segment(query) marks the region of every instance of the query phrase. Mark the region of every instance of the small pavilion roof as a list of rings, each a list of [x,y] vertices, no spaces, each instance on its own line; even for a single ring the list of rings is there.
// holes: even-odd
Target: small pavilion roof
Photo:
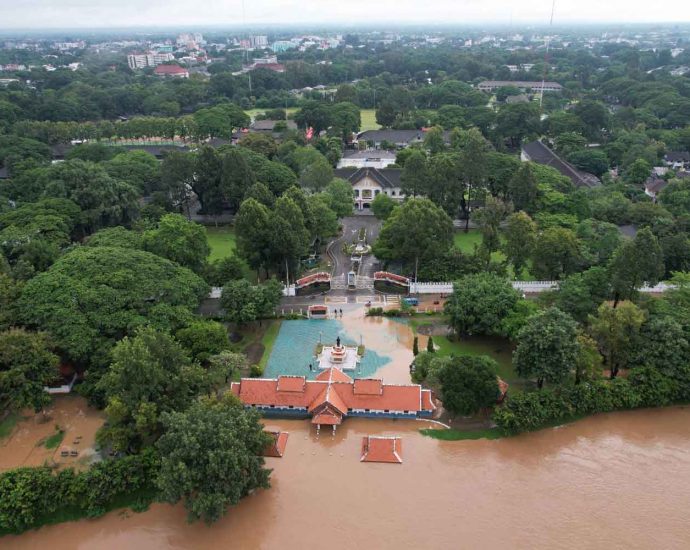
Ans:
[[[402,439],[398,437],[366,436],[362,440],[362,451],[360,461],[365,462],[372,462],[395,463],[402,464]]]
[[[271,443],[265,448],[262,454],[267,457],[274,457],[279,458],[283,456],[284,454],[289,434],[288,432],[278,431],[267,432],[273,439]]]

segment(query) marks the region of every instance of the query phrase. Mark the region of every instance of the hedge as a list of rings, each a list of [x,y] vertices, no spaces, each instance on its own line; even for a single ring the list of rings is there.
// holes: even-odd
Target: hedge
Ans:
[[[140,454],[105,460],[95,464],[83,472],[75,472],[72,468],[56,472],[47,466],[18,468],[0,474],[0,534],[17,533],[52,522],[50,517],[66,515],[73,519],[81,517],[96,517],[104,514],[125,495],[154,493],[154,482],[160,465],[159,458],[153,449],[147,449]]]
[[[640,367],[632,370],[628,379],[617,378],[611,381],[602,380],[518,394],[512,396],[501,406],[494,411],[493,420],[504,434],[515,434],[535,430],[568,421],[577,418],[598,413],[632,409],[639,407],[651,407],[668,405],[674,402],[684,401],[687,394],[686,384],[665,376],[656,369],[649,367]]]

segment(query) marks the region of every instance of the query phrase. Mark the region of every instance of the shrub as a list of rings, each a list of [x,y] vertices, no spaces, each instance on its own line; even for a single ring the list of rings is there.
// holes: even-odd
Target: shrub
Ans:
[[[576,417],[611,411],[633,409],[638,407],[661,406],[667,405],[680,398],[683,389],[678,382],[649,367],[640,367],[633,370],[628,379],[602,380],[586,382],[573,386],[566,386],[515,395],[494,411],[493,420],[505,434],[514,434],[535,430],[562,422]]]
[[[251,377],[260,377],[262,376],[264,371],[264,367],[258,364],[254,364],[256,365],[252,365],[250,369],[250,373]]]

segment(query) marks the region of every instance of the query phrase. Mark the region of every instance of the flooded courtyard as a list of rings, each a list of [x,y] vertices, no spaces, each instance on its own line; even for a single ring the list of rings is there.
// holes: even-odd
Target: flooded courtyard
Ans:
[[[25,466],[40,466],[45,464],[58,467],[86,467],[94,458],[97,452],[94,450],[96,433],[104,421],[104,415],[99,411],[88,406],[84,398],[76,395],[55,397],[50,405],[42,413],[35,413],[30,410],[23,411],[19,420],[7,438],[0,439],[0,471]],[[53,445],[47,444],[50,438],[55,436],[62,431],[62,440],[57,439]]]
[[[340,336],[343,344],[355,346],[364,345],[365,353],[357,369],[347,373],[354,378],[377,377],[391,384],[411,384],[409,367],[414,357],[412,353],[413,332],[409,324],[399,320],[382,317],[366,317],[364,307],[347,309],[341,317],[323,320],[299,320],[282,322],[279,334],[267,363],[263,378],[275,378],[281,375],[298,375],[313,379],[318,373],[315,351],[318,344],[333,345]],[[426,337],[421,336],[420,345],[426,345]],[[310,363],[314,368],[310,372]]]
[[[145,513],[114,512],[100,519],[69,523],[2,539],[3,548],[101,549],[262,548],[405,548],[687,548],[690,532],[686,509],[690,506],[690,408],[673,408],[602,415],[559,428],[497,441],[444,442],[423,436],[417,430],[427,422],[348,419],[335,434],[317,437],[307,421],[272,421],[266,426],[290,431],[285,457],[266,461],[273,470],[272,488],[249,497],[215,525],[187,524],[183,507],[158,504]],[[404,443],[403,465],[360,463],[361,437],[371,434],[402,436]]]

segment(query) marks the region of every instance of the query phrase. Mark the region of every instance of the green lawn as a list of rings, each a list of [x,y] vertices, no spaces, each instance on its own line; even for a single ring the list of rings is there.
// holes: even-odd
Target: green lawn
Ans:
[[[482,238],[481,233],[475,229],[467,232],[460,230],[454,234],[454,245],[464,254],[473,254],[475,246],[481,246]],[[520,281],[529,281],[534,280],[534,276],[531,274],[530,270],[532,263],[531,259],[527,261],[527,266],[517,278]],[[492,252],[491,259],[495,262],[504,262],[506,258],[505,254],[501,251]],[[509,277],[513,278],[513,267],[511,263],[507,268]]]
[[[376,123],[375,113],[375,109],[360,109],[361,117],[361,131],[372,130],[376,130],[380,128],[380,125]],[[257,115],[262,114],[268,109],[258,108],[246,110],[244,111],[253,121]],[[287,109],[289,115],[293,114],[299,109],[292,107]]]
[[[471,230],[467,232],[461,231],[454,233],[454,241],[455,247],[459,249],[464,254],[472,254],[474,251],[474,247],[480,245],[482,241],[481,233],[477,230]]]
[[[459,430],[450,428],[452,429],[421,429],[420,431],[422,434],[436,439],[450,441],[487,439],[491,440],[503,437],[503,435],[498,428],[493,428],[473,430]]]
[[[361,119],[361,131],[372,130],[376,130],[380,128],[380,125],[376,121],[375,113],[375,109],[360,109]]]
[[[211,251],[209,258],[210,261],[221,259],[232,255],[236,247],[236,242],[234,228],[229,226],[221,226],[217,227],[206,227],[207,238]]]
[[[44,445],[47,449],[53,449],[59,446],[62,441],[64,437],[64,431],[60,430],[45,440]]]
[[[253,109],[245,110],[245,112],[253,121],[257,115],[264,113],[271,109],[261,108],[255,108]],[[295,113],[298,109],[294,107],[287,108],[288,115]]]
[[[7,437],[11,434],[17,422],[21,420],[21,416],[16,413],[10,413],[5,419],[0,422],[0,439]]]
[[[265,369],[267,362],[280,330],[281,322],[280,320],[274,320],[270,325],[262,337],[262,343],[264,346],[264,352],[259,364],[262,370]]]

